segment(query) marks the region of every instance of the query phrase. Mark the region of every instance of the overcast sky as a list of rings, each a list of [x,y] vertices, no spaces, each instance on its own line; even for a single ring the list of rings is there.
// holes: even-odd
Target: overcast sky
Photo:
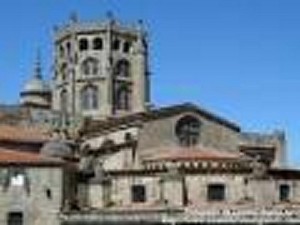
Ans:
[[[26,80],[30,78],[37,49],[41,49],[43,71],[46,78],[51,77],[53,27],[66,22],[71,12],[76,11],[81,20],[99,20],[104,19],[107,11],[113,11],[116,18],[126,22],[134,22],[140,19],[144,20],[149,33],[150,47],[150,61],[152,76],[152,100],[157,105],[165,105],[190,101],[241,125],[243,130],[270,132],[277,129],[286,131],[289,151],[288,157],[291,165],[300,167],[300,93],[300,1],[293,0],[147,0],[12,0],[1,0],[0,15],[1,34],[0,39],[0,103],[17,103],[19,91]]]

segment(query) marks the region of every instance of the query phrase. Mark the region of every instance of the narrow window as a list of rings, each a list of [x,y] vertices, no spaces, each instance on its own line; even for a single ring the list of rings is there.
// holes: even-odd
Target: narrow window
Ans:
[[[98,88],[94,86],[87,86],[83,88],[81,92],[81,106],[83,110],[90,110],[97,109],[98,107]]]
[[[207,197],[208,201],[221,201],[225,200],[225,185],[223,184],[209,184],[208,187],[207,193]]]
[[[64,81],[68,79],[68,71],[67,64],[65,63],[63,63],[60,70],[61,76],[62,81]]]
[[[93,41],[93,49],[96,50],[102,50],[103,48],[103,42],[101,38],[95,38]]]
[[[46,190],[46,195],[48,199],[52,199],[52,193],[50,189],[48,187]]]
[[[132,202],[145,202],[146,200],[146,193],[145,186],[143,185],[133,185],[131,189],[132,198]]]
[[[82,39],[80,39],[79,42],[79,50],[82,51],[88,50],[88,40],[84,38]]]
[[[130,51],[130,47],[131,47],[130,43],[126,41],[123,46],[123,51],[124,53],[128,53]]]
[[[64,47],[63,46],[59,46],[59,53],[60,57],[64,57],[65,51],[64,52]]]
[[[69,42],[67,42],[66,47],[67,51],[67,55],[70,56],[71,52],[71,43]]]
[[[279,188],[279,197],[280,201],[289,201],[290,199],[290,186],[287,184],[281,184]]]
[[[113,41],[113,50],[119,50],[120,46],[120,41],[117,39]]]
[[[124,136],[124,138],[125,142],[129,142],[133,140],[132,134],[130,132],[126,132]]]
[[[66,90],[62,90],[60,94],[60,105],[61,111],[64,115],[65,114],[67,113],[68,101],[68,94]]]
[[[113,104],[114,110],[125,110],[127,111],[131,109],[131,85],[129,81],[126,79],[130,77],[130,64],[127,60],[123,59],[120,59],[116,64],[114,68],[113,75],[114,75],[113,82]]]
[[[7,224],[10,225],[23,225],[23,213],[21,212],[9,212],[7,216]]]

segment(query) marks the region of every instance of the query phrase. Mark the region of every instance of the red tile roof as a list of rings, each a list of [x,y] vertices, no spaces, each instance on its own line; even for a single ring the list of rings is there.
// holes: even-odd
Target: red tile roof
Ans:
[[[0,141],[6,141],[27,142],[44,142],[50,139],[50,134],[44,129],[37,127],[31,127],[27,126],[15,125],[0,124]]]
[[[33,166],[38,165],[42,166],[51,165],[62,165],[63,161],[57,158],[54,158],[46,157],[40,154],[28,152],[24,152],[7,149],[1,148],[0,146],[0,166],[3,165],[11,165],[9,164],[18,165],[26,165]]]
[[[234,160],[238,159],[243,155],[242,153],[217,150],[211,148],[203,147],[190,148],[178,147],[171,147],[173,149],[158,149],[154,152],[159,152],[159,154],[156,154],[145,158],[145,161],[183,161],[204,160]]]

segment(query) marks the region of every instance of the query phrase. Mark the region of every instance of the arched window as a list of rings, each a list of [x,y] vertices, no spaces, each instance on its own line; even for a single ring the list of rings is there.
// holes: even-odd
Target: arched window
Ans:
[[[130,64],[127,60],[123,59],[121,60],[119,60],[116,65],[114,70],[114,74],[117,78],[117,76],[124,77],[129,77],[130,75]]]
[[[120,40],[119,39],[115,39],[113,42],[113,50],[119,50],[120,46]]]
[[[95,50],[99,50],[103,49],[103,42],[101,38],[95,38],[93,41],[93,49]]]
[[[90,57],[86,59],[82,62],[82,64],[81,69],[83,74],[86,75],[97,75],[99,70],[99,62],[96,58],[92,58]]]
[[[67,80],[68,74],[68,70],[66,62],[65,64],[64,62],[61,66],[60,73],[61,71],[61,77],[62,81],[63,81]]]
[[[79,50],[81,51],[88,50],[89,46],[88,45],[88,40],[85,38],[83,38],[79,40]]]
[[[130,42],[126,41],[125,43],[124,41],[123,50],[124,53],[128,53],[130,50],[131,46]]]
[[[127,85],[118,85],[116,86],[120,86],[115,89],[114,102],[114,106],[116,110],[130,110],[131,104],[131,93]]]
[[[67,55],[70,56],[71,52],[71,43],[69,42],[66,43]]]
[[[98,107],[98,88],[94,86],[89,85],[89,86],[84,87],[81,92],[81,106],[83,110],[90,110],[97,109]]]
[[[60,106],[61,112],[65,114],[66,112],[67,114],[68,100],[68,96],[67,89],[66,91],[65,89],[61,91],[60,96]]]
[[[61,46],[63,45],[59,46],[59,53],[60,57],[64,57],[65,51],[63,46]]]
[[[198,142],[199,137],[200,133],[200,121],[195,117],[189,115],[182,118],[177,122],[175,130],[176,134],[180,144],[183,146],[193,146],[197,144]]]

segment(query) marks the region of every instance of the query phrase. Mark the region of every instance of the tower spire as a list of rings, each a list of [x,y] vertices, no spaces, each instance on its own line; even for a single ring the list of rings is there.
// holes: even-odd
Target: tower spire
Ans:
[[[38,49],[37,51],[35,63],[34,70],[34,78],[41,79],[42,79],[41,66],[41,61],[40,50]]]

